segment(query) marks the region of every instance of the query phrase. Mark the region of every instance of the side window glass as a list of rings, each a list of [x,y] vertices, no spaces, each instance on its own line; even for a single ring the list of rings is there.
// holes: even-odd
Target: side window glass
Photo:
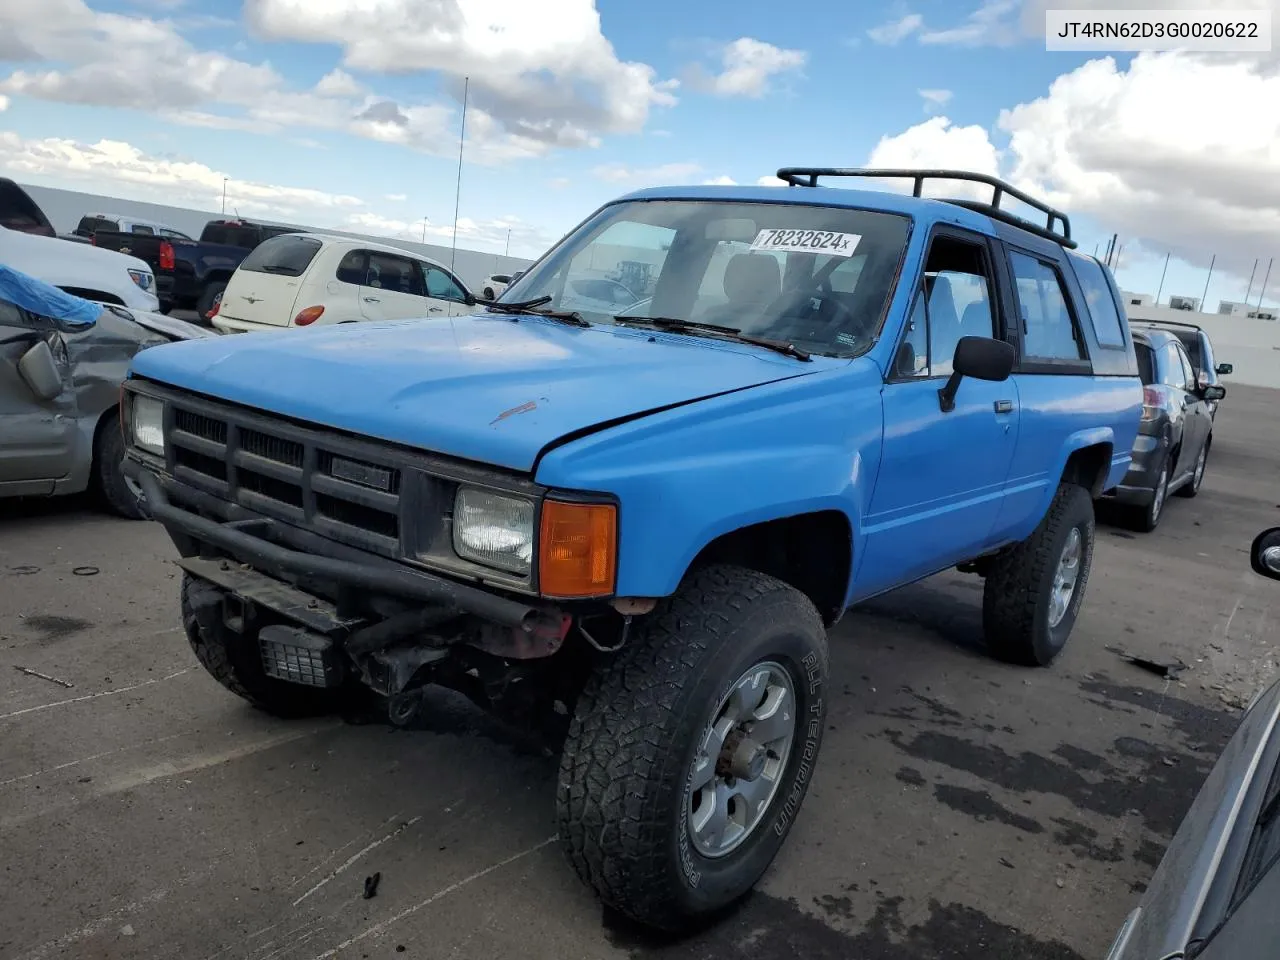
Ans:
[[[429,297],[455,301],[464,301],[464,294],[456,282],[447,274],[438,268],[426,266],[426,290]]]
[[[928,354],[928,332],[925,294],[921,290],[916,295],[905,333],[895,358],[893,376],[897,378],[906,378],[928,376],[929,371]]]
[[[1036,258],[1017,252],[1011,252],[1010,256],[1021,320],[1025,355],[1033,358],[1053,360],[1078,360],[1086,358],[1079,334],[1074,325],[1060,275],[1055,267]]]
[[[1180,359],[1178,348],[1170,342],[1161,349],[1161,382],[1166,385],[1183,390],[1187,389],[1186,375]]]
[[[1102,266],[1095,260],[1076,253],[1071,253],[1071,261],[1087,303],[1089,313],[1099,344],[1118,347],[1124,344],[1121,318],[1110,286],[1107,282]]]
[[[416,263],[408,259],[379,252],[369,252],[367,277],[365,285],[390,292],[422,296],[426,294],[421,280],[421,274]]]
[[[149,226],[134,224],[131,228],[131,232],[134,234],[149,235],[154,235],[154,230]]]
[[[925,269],[925,288],[927,299],[929,376],[950,376],[956,345],[963,336],[994,337],[994,323],[990,292],[992,288],[983,249],[977,245],[947,237],[938,237],[932,242]]]
[[[365,252],[358,250],[354,250],[347,253],[340,262],[335,273],[336,279],[342,282],[357,285],[363,285],[365,278]]]

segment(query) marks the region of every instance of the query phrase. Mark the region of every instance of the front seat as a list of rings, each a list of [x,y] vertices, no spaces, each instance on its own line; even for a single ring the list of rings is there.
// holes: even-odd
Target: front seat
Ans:
[[[707,311],[705,322],[734,327],[747,331],[758,324],[765,308],[776,300],[782,292],[781,271],[777,258],[767,254],[742,253],[734,255],[726,265],[722,285],[728,302]]]
[[[933,280],[928,298],[928,315],[930,338],[931,372],[934,376],[950,374],[956,346],[961,335],[960,318],[956,307],[950,279],[940,275]]]

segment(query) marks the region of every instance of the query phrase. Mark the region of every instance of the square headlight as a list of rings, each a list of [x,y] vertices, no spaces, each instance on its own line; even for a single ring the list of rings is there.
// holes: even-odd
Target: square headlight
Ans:
[[[143,450],[158,456],[165,456],[165,445],[163,428],[164,408],[163,402],[154,398],[136,394],[133,399],[130,420],[130,424],[133,444]]]
[[[453,523],[453,546],[458,556],[487,566],[523,575],[530,573],[534,544],[534,503],[529,500],[469,487],[461,487],[456,495]]]

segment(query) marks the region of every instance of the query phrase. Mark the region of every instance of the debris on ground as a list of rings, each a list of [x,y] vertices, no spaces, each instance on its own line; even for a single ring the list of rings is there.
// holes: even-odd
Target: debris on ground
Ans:
[[[376,872],[372,875],[365,878],[363,897],[365,900],[373,898],[376,894],[378,885],[380,881],[380,872]]]
[[[26,675],[41,679],[61,686],[67,688],[73,688],[74,684],[69,681],[54,677],[26,667],[15,665],[15,669]]]
[[[1188,665],[1179,660],[1171,662],[1163,662],[1129,653],[1117,647],[1108,646],[1107,649],[1128,662],[1158,677],[1165,679],[1175,680],[1188,669]]]
[[[99,567],[88,565],[83,566],[78,566],[72,569],[72,574],[76,576],[90,576],[97,575],[100,571]]]

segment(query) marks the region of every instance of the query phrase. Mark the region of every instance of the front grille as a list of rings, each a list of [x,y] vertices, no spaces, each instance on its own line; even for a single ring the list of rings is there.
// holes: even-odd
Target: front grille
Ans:
[[[399,554],[401,529],[400,514],[401,468],[362,449],[357,456],[349,452],[344,438],[249,414],[242,415],[229,410],[222,416],[186,407],[179,401],[173,404],[168,440],[175,477],[254,511],[310,529],[327,537],[393,557]]]

